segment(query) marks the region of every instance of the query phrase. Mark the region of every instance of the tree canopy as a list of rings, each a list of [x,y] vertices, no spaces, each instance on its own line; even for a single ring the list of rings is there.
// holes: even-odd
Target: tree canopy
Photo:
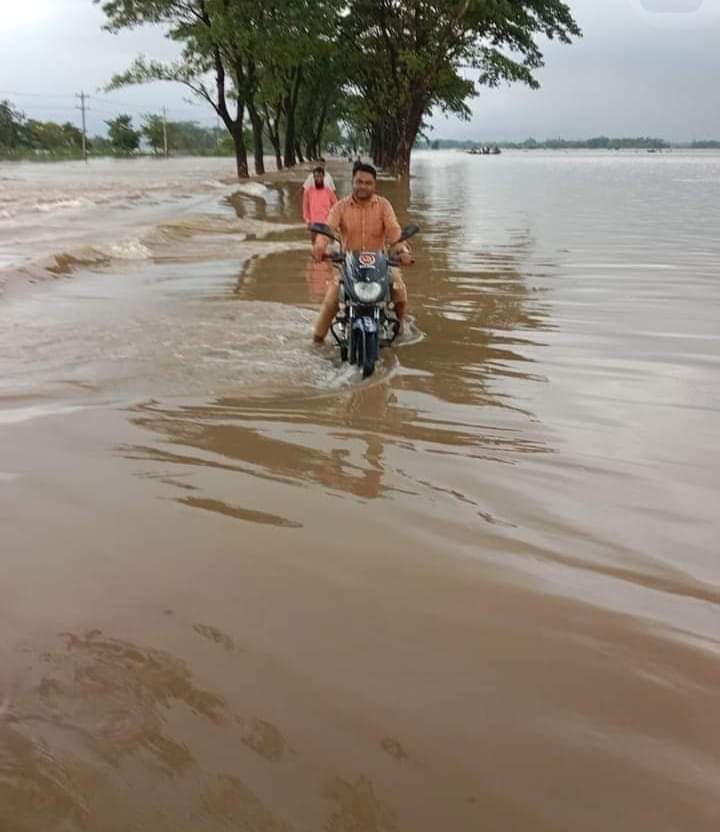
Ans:
[[[122,114],[111,120],[106,121],[110,141],[114,149],[120,153],[130,154],[139,149],[141,133],[132,127],[132,116],[126,114]]]
[[[68,122],[61,124],[54,122],[29,119],[8,100],[0,101],[0,150],[6,152],[34,151],[42,154],[53,155],[66,155],[79,152],[82,146],[82,132],[74,125]]]
[[[239,177],[248,176],[248,152],[243,124],[250,121],[255,172],[264,172],[264,141],[271,141],[278,166],[294,164],[304,156],[319,156],[325,131],[342,122],[347,132],[365,139],[376,163],[402,176],[408,175],[412,148],[434,109],[469,117],[468,101],[483,87],[518,82],[537,88],[536,70],[543,66],[542,39],[568,43],[581,32],[564,0],[266,0],[260,4],[254,0],[93,0],[102,5],[110,32],[152,23],[164,26],[168,37],[182,45],[182,58],[168,64],[139,56],[128,69],[112,78],[109,88],[155,80],[172,80],[184,84],[211,105],[233,138]]]

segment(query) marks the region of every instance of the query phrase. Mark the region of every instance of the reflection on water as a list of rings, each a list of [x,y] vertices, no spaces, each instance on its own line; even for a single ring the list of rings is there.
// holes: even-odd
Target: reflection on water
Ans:
[[[515,241],[512,250],[490,256],[499,262],[486,272],[452,270],[450,249],[437,250],[420,241],[416,247],[417,266],[409,271],[413,310],[427,337],[420,344],[386,351],[383,364],[388,367],[397,355],[403,372],[391,382],[380,373],[375,381],[328,395],[279,397],[253,402],[226,396],[207,403],[183,404],[155,401],[134,407],[132,420],[167,440],[160,445],[123,449],[125,454],[161,462],[230,470],[277,482],[320,485],[341,495],[367,499],[429,492],[474,506],[481,517],[492,518],[470,495],[435,482],[423,473],[426,457],[438,454],[510,462],[514,455],[548,451],[546,440],[534,425],[533,414],[494,383],[506,377],[543,382],[527,368],[534,362],[524,354],[524,347],[538,344],[535,332],[543,330],[547,313],[527,284],[520,267],[533,253],[527,234]],[[333,271],[329,263],[313,264],[306,250],[269,252],[244,262],[235,290],[235,298],[245,304],[293,303],[298,308],[320,298]],[[228,502],[209,495],[178,498],[186,505],[201,507],[241,519],[289,525],[299,522]],[[434,229],[432,216],[408,214],[406,190],[393,195],[400,212]],[[235,205],[245,215],[259,200],[242,196]],[[330,345],[318,354],[329,366],[337,360]],[[442,297],[436,297],[435,272],[443,273]],[[277,370],[286,364],[289,356],[281,349],[276,354]],[[495,408],[504,412],[502,417],[493,416]]]

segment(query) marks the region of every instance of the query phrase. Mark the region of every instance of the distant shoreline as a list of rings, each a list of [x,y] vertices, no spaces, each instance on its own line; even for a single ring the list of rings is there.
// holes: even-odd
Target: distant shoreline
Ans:
[[[720,149],[720,140],[710,139],[671,142],[658,137],[612,137],[600,136],[587,139],[574,140],[559,138],[536,140],[531,137],[521,142],[501,141],[487,141],[439,139],[429,142],[424,146],[420,145],[416,149],[459,149],[464,150],[477,149],[488,146],[503,149],[532,150],[628,150],[632,149],[645,150],[661,150],[682,149],[689,150]]]
[[[668,152],[675,150],[720,150],[720,141],[697,142],[693,144],[681,143],[672,143],[661,146],[651,145],[615,146],[590,146],[581,143],[571,144],[537,143],[533,145],[520,144],[509,142],[462,142],[450,140],[437,146],[417,146],[414,151],[456,150],[467,151],[484,147],[497,147],[503,150],[530,151],[536,150],[551,151],[581,150],[594,151],[617,151],[630,150]],[[28,154],[0,155],[0,163],[62,163],[83,161],[82,155],[62,154]],[[120,161],[147,160],[156,159],[160,165],[165,160],[164,156],[150,153],[129,155],[111,154],[99,154],[89,155],[88,160],[115,159]],[[233,158],[227,154],[189,153],[176,153],[168,157],[176,159],[184,158],[191,159],[216,158],[228,159]],[[306,160],[295,167],[278,172],[272,168],[259,176],[252,174],[247,178],[251,180],[265,176],[299,169],[303,170],[314,163]],[[329,154],[326,159],[342,160]],[[266,156],[270,163],[274,166],[274,158]]]

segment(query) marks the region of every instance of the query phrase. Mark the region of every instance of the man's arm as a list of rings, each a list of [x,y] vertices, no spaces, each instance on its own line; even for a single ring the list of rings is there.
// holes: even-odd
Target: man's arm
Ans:
[[[400,238],[402,231],[393,208],[389,200],[382,198],[383,213],[382,214],[385,238],[386,242],[391,246],[394,246]]]
[[[330,210],[327,220],[327,225],[339,236],[340,232],[341,218],[341,212],[340,203],[336,202]],[[318,233],[313,249],[313,258],[317,261],[321,261],[330,242],[330,238],[324,236]]]
[[[383,203],[383,220],[385,232],[385,239],[389,243],[391,252],[399,256],[402,265],[410,265],[414,262],[409,247],[406,242],[399,243],[402,231],[391,203],[385,199]]]

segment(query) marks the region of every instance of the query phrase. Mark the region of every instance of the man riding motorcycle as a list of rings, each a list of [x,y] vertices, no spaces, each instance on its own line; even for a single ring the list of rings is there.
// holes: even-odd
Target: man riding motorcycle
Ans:
[[[402,265],[411,265],[413,260],[407,243],[399,243],[402,232],[391,204],[387,199],[376,194],[377,173],[372,165],[362,163],[354,167],[352,195],[337,202],[328,213],[327,224],[341,237],[344,251],[381,251],[388,242],[392,253],[398,256]],[[336,274],[329,284],[313,333],[315,343],[322,343],[339,308],[338,294],[339,278]],[[392,297],[396,314],[401,326],[407,305],[407,290],[401,276],[396,273],[393,280]],[[313,258],[318,261],[322,260],[329,241],[327,237],[319,235],[313,247]]]

